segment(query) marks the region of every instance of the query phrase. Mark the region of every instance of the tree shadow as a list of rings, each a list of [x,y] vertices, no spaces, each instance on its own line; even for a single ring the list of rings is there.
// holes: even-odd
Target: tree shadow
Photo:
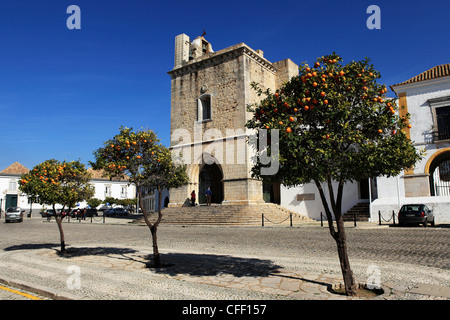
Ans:
[[[38,243],[36,244],[23,244],[10,246],[3,249],[5,251],[28,250],[49,249],[55,249],[60,248],[60,244],[58,243]]]
[[[70,259],[71,258],[86,256],[106,256],[112,259],[128,260],[143,264],[147,267],[152,269],[156,273],[174,276],[184,274],[194,276],[216,276],[228,274],[237,277],[263,277],[279,274],[281,267],[266,259],[234,257],[226,255],[179,253],[171,253],[161,254],[162,267],[158,268],[152,268],[153,262],[153,254],[148,254],[142,255],[142,252],[128,248],[106,247],[68,247],[65,252],[59,252],[60,244],[54,243],[46,243],[44,244],[24,244],[11,246],[4,249],[6,251],[22,250],[45,249],[53,249],[59,257]]]
[[[100,256],[117,255],[121,255],[124,257],[119,259],[133,260],[133,258],[127,257],[123,255],[128,254],[133,254],[137,252],[136,250],[127,248],[107,247],[72,247],[66,248],[65,252],[60,252],[60,244],[56,243],[43,243],[41,244],[23,244],[10,246],[3,249],[5,251],[28,250],[53,249],[60,257],[69,258],[85,256]]]
[[[301,277],[297,277],[286,275],[280,274],[279,277],[291,279],[297,280],[310,283],[319,285],[324,286],[328,288],[331,288],[332,284],[320,281],[308,279]]]
[[[104,256],[117,255],[132,254],[137,252],[136,250],[127,248],[107,247],[70,247],[64,252],[57,251],[57,253],[60,257],[67,258],[72,258],[86,256]],[[132,260],[132,258],[125,258],[129,260]]]
[[[238,277],[252,277],[259,276],[263,277],[277,274],[281,267],[268,260],[252,258],[246,258],[234,257],[226,255],[200,254],[180,253],[169,253],[160,255],[163,263],[162,267],[158,268],[152,268],[155,273],[166,274],[173,276],[184,274],[194,276],[214,276],[226,274]],[[150,262],[147,266],[151,265],[152,255],[149,254]]]

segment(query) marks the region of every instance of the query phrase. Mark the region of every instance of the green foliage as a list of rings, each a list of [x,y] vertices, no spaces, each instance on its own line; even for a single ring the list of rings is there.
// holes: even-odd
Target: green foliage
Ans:
[[[313,181],[317,187],[326,215],[331,235],[336,241],[346,292],[350,295],[355,294],[356,288],[347,253],[344,223],[341,211],[344,183],[370,177],[398,175],[403,169],[413,166],[423,155],[415,149],[405,132],[410,117],[407,113],[402,119],[395,101],[386,97],[387,88],[376,81],[381,77],[367,59],[342,65],[340,56],[333,54],[319,58],[311,68],[306,64],[299,67],[299,75],[294,77],[273,94],[269,89],[264,91],[256,84],[252,84],[260,96],[265,96],[260,102],[249,106],[248,110],[254,113],[253,118],[247,122],[247,127],[253,129],[279,130],[279,154],[270,155],[279,161],[279,170],[271,180],[275,179],[288,186],[293,186]],[[252,171],[253,176],[261,177],[262,163],[258,160]],[[329,194],[328,201],[322,182],[326,182]],[[337,193],[333,190],[333,181],[338,182]],[[333,222],[332,212],[336,221],[336,229]],[[257,156],[257,161],[261,153],[268,150],[261,150]]]
[[[97,207],[101,204],[102,204],[102,200],[101,200],[97,198],[91,198],[87,200],[87,204],[92,208],[96,208]]]
[[[104,143],[104,147],[97,149],[94,153],[95,159],[95,163],[91,163],[94,169],[103,169],[111,178],[116,177],[122,178],[126,175],[130,182],[134,183],[138,189],[143,186],[159,189],[170,188],[177,188],[189,182],[185,165],[176,165],[172,160],[170,150],[162,145],[154,132],[150,130],[140,131],[134,132],[132,128],[121,127],[119,134]]]
[[[288,187],[313,181],[320,182],[331,180],[340,181],[353,181],[369,177],[398,175],[403,169],[413,166],[422,156],[412,145],[404,130],[408,126],[409,114],[402,118],[398,114],[398,108],[394,99],[386,98],[387,87],[376,82],[381,77],[367,58],[362,61],[353,61],[345,65],[341,65],[342,58],[334,54],[318,58],[313,68],[305,64],[299,67],[299,75],[294,77],[273,94],[270,90],[262,90],[257,84],[253,84],[259,95],[265,97],[260,102],[249,106],[248,110],[255,114],[247,124],[248,128],[269,130],[278,129],[280,134],[279,153],[280,166],[276,178]],[[259,161],[252,171],[254,176],[260,177],[260,170],[263,165]]]
[[[158,189],[161,203],[161,190],[165,188],[176,188],[181,186],[189,181],[186,171],[186,165],[175,165],[172,159],[170,150],[162,145],[153,131],[149,130],[134,132],[131,128],[121,127],[119,133],[110,140],[104,143],[104,147],[97,149],[94,153],[96,159],[95,163],[91,163],[94,169],[103,169],[111,178],[128,176],[130,182],[134,183],[140,195],[142,186]],[[149,218],[143,205],[140,196],[140,207],[143,213],[145,221],[151,232],[153,241],[153,246],[154,266],[160,267],[160,257],[157,242],[157,228],[162,219],[161,206],[158,211],[158,219],[154,222],[150,222]]]
[[[60,204],[66,207],[74,207],[76,203],[88,199],[93,196],[94,192],[93,188],[89,183],[90,177],[84,165],[78,161],[66,162],[62,162],[52,159],[35,166],[29,173],[22,175],[19,184],[19,189],[30,197],[34,197],[41,204],[53,205]]]

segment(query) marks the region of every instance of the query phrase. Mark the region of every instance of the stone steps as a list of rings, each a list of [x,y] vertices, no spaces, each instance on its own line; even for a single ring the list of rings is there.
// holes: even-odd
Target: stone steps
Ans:
[[[356,221],[368,221],[370,217],[369,204],[370,203],[358,203],[348,211],[344,214],[344,221],[354,221],[354,214],[356,217]]]
[[[292,225],[305,222],[312,220],[297,213],[292,212],[278,205],[270,203],[265,204],[247,205],[219,205],[188,207],[173,207],[163,209],[162,224],[180,225],[257,225],[261,226],[264,217],[264,225],[290,225],[292,215]],[[152,213],[149,218],[153,221],[157,218],[157,213]],[[135,223],[145,223],[144,219],[140,219]]]

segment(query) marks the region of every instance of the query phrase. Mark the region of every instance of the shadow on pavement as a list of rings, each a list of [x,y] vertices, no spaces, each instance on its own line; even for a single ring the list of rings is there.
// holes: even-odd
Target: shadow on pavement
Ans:
[[[57,253],[60,257],[67,258],[79,257],[84,256],[99,256],[120,255],[136,253],[137,251],[133,249],[126,248],[108,247],[70,247],[65,250],[62,254],[59,250]]]
[[[28,250],[41,249],[56,249],[60,248],[60,244],[58,243],[37,243],[35,244],[23,244],[10,246],[3,249],[5,251]]]
[[[137,252],[136,250],[127,248],[107,247],[68,247],[65,252],[61,253],[59,249],[60,249],[60,244],[56,243],[45,243],[41,244],[23,244],[10,246],[3,249],[5,251],[28,250],[51,249],[55,250],[57,254],[61,257],[68,258],[84,256],[101,256],[116,255],[133,254]],[[130,260],[133,258],[125,258]]]
[[[268,260],[252,258],[246,258],[234,257],[226,255],[201,254],[181,253],[168,253],[166,254],[161,254],[161,259],[163,266],[159,268],[151,268],[155,273],[166,274],[173,276],[184,274],[194,276],[214,276],[228,274],[236,277],[263,276],[276,275],[281,267]],[[151,254],[148,258],[152,258]]]

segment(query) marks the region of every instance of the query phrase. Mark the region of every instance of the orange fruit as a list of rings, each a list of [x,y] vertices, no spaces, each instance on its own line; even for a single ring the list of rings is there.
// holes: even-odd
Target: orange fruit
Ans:
[[[289,126],[286,130],[287,133],[291,133],[292,131],[290,127]]]
[[[294,119],[291,115],[291,117],[289,117],[289,121],[292,122],[294,121]]]

